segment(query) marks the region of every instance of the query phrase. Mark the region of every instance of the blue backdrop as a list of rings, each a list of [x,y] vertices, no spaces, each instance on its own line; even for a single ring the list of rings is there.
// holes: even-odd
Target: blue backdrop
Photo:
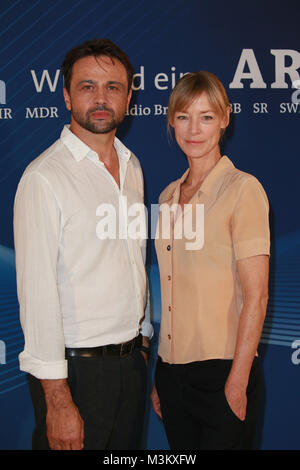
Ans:
[[[288,0],[279,4],[270,0],[251,1],[203,2],[198,0],[9,0],[2,0],[0,8],[0,198],[1,202],[0,265],[0,449],[30,449],[33,414],[25,375],[19,371],[17,357],[23,346],[23,338],[18,318],[18,305],[16,293],[12,217],[13,202],[17,184],[26,166],[58,137],[62,127],[70,119],[62,98],[62,77],[59,70],[66,51],[85,40],[97,37],[109,37],[127,52],[135,68],[134,94],[129,113],[118,132],[119,137],[139,156],[144,172],[147,204],[157,203],[159,193],[170,181],[179,177],[186,168],[185,158],[167,136],[165,110],[170,92],[181,73],[198,70],[209,70],[219,77],[227,89],[232,105],[232,120],[223,150],[239,169],[252,173],[262,182],[270,200],[272,244],[269,305],[259,349],[264,371],[264,386],[259,426],[256,443],[258,449],[300,449],[298,425],[300,418],[299,394],[300,352],[300,226],[298,205],[300,200],[299,169],[300,62],[299,39],[299,1]],[[159,276],[153,242],[149,240],[147,266],[150,278],[153,322],[157,333],[160,321],[160,299]],[[145,449],[168,449],[167,441],[161,424],[149,405],[145,427]],[[151,385],[157,342],[157,334],[153,342],[153,354],[149,375],[149,390]]]

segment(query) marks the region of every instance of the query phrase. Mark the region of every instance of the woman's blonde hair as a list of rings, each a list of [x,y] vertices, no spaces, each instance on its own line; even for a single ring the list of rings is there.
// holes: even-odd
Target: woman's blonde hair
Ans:
[[[225,116],[230,103],[224,87],[218,78],[212,73],[205,71],[198,71],[191,73],[185,74],[176,84],[169,98],[168,111],[168,126],[173,125],[175,113],[178,111],[185,111],[190,104],[202,93],[205,92],[212,107],[223,116]],[[222,135],[225,131],[225,128],[222,133]]]

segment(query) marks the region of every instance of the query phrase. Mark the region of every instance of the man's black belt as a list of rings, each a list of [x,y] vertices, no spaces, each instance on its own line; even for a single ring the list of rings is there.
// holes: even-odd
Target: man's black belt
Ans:
[[[127,342],[119,344],[113,344],[95,347],[73,348],[65,348],[65,355],[66,359],[74,357],[85,357],[92,358],[90,357],[113,356],[123,356],[130,355],[133,351],[135,347],[142,347],[142,335],[140,335]]]

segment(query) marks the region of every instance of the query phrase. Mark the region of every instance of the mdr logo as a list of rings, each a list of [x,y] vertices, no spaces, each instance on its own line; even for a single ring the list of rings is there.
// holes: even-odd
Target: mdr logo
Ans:
[[[0,106],[2,105],[6,105],[6,83],[2,80],[0,80]],[[0,119],[12,119],[12,110],[9,108],[3,107],[5,108],[0,107]]]

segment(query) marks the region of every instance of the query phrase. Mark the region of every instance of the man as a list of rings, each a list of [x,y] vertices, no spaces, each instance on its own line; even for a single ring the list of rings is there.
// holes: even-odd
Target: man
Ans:
[[[59,139],[27,167],[19,184],[15,201],[14,224],[18,292],[21,321],[25,339],[24,351],[20,355],[20,368],[28,373],[36,420],[36,426],[33,436],[33,449],[139,449],[142,432],[146,375],[146,353],[153,331],[150,323],[145,268],[145,241],[126,236],[127,226],[127,207],[136,203],[143,204],[143,178],[138,160],[115,136],[118,125],[122,122],[130,101],[133,69],[126,55],[109,40],[101,39],[87,42],[73,49],[67,54],[62,66],[64,78],[64,97],[67,109],[71,112],[71,125],[65,126]],[[109,208],[113,208],[119,225],[116,237],[106,237],[102,217]]]

